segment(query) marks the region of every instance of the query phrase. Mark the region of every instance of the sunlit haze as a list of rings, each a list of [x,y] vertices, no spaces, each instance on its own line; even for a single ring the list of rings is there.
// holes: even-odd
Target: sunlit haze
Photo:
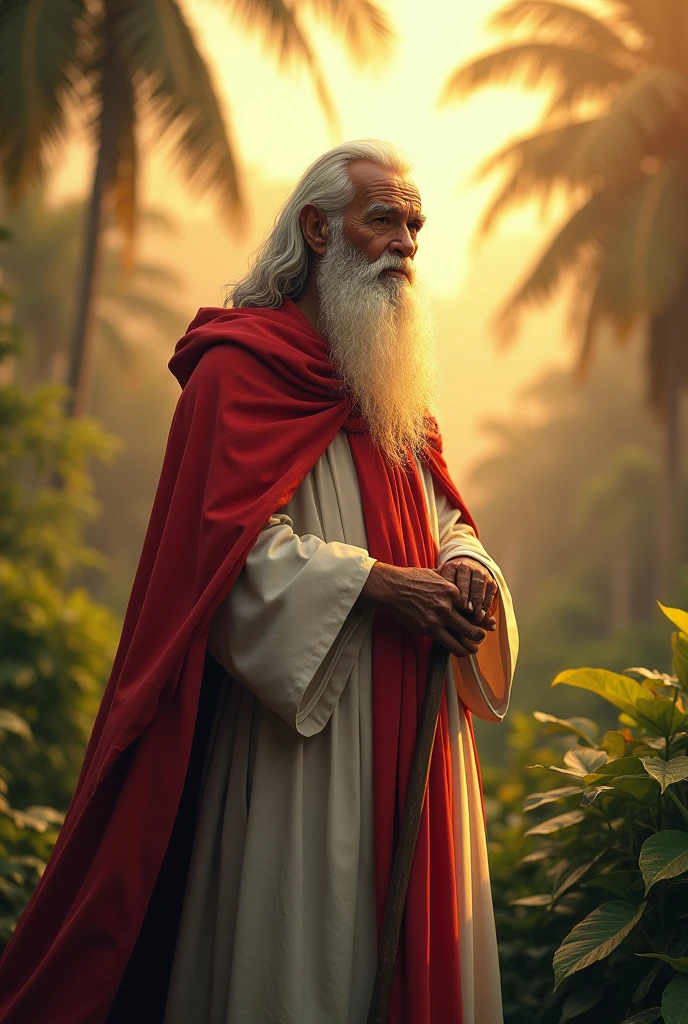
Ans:
[[[480,449],[479,421],[508,410],[519,387],[541,369],[570,358],[556,310],[527,321],[518,344],[507,353],[497,352],[488,325],[492,314],[544,237],[532,210],[513,215],[481,250],[474,252],[476,223],[496,182],[476,186],[469,181],[477,163],[509,137],[532,128],[541,107],[543,97],[514,89],[488,89],[460,105],[439,108],[438,99],[449,73],[458,64],[497,42],[484,26],[488,17],[500,4],[493,0],[463,0],[451,5],[442,0],[396,0],[389,8],[398,36],[392,59],[371,72],[352,66],[341,47],[322,26],[313,26],[321,59],[341,121],[341,135],[335,138],[316,100],[309,77],[303,69],[276,70],[274,59],[228,17],[226,6],[216,0],[185,0],[185,10],[214,72],[243,165],[251,207],[245,237],[220,222],[211,200],[196,201],[159,152],[145,164],[144,202],[170,208],[182,222],[184,231],[159,254],[176,261],[186,278],[189,320],[197,306],[219,304],[222,285],[242,272],[249,251],[270,222],[278,204],[305,167],[329,146],[343,139],[378,137],[397,143],[411,155],[428,220],[422,232],[418,264],[437,302],[445,385],[444,430],[449,462],[462,477]],[[63,196],[85,188],[91,159],[85,146],[73,145],[58,177],[55,190]]]

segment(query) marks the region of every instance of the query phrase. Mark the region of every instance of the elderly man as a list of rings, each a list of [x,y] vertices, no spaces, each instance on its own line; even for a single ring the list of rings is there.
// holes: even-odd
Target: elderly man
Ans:
[[[433,415],[437,388],[432,321],[413,266],[424,218],[406,160],[391,145],[367,140],[337,147],[312,164],[283,208],[249,274],[233,288],[233,309],[201,309],[169,364],[183,387],[113,672],[60,841],[0,968],[1,1024],[132,1024],[364,1024],[374,976],[377,944],[427,673],[430,642],[437,639],[451,652],[418,844],[412,870],[390,1014],[390,1024],[497,1024],[503,1018],[477,764],[469,712],[490,720],[503,718],[517,649],[510,596],[498,568],[485,552],[446,469]]]

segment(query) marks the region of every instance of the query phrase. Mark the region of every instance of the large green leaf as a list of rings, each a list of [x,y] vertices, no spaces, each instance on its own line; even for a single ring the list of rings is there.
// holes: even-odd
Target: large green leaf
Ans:
[[[595,722],[590,719],[582,717],[573,717],[566,720],[547,713],[536,711],[532,716],[538,721],[548,725],[547,732],[570,732],[585,740],[592,746],[596,745],[599,730]]]
[[[666,617],[684,633],[688,635],[688,612],[682,609],[665,606],[658,602],[659,607]]]
[[[607,757],[606,752],[592,749],[588,747],[582,747],[576,746],[566,751],[564,758],[564,762],[570,769],[580,772],[585,775],[599,770],[607,761]]]
[[[665,737],[671,735],[676,732],[684,730],[688,724],[688,715],[681,711],[676,702],[667,697],[647,697],[637,701],[637,714],[642,717],[642,724],[652,732]]]
[[[625,712],[633,714],[637,700],[647,697],[641,684],[627,676],[604,669],[588,668],[581,668],[563,671],[552,681],[552,686],[561,685],[568,685],[595,693],[602,697],[614,706]]]
[[[566,786],[544,792],[534,793],[525,798],[523,805],[523,811],[528,812],[550,803],[565,799],[571,796],[577,795],[580,796],[581,790],[579,786]]]
[[[654,953],[640,953],[636,956],[660,960],[666,963],[679,973],[684,974],[688,974],[688,957],[672,957],[666,954]]]
[[[570,975],[609,955],[627,936],[643,914],[646,904],[644,903],[638,908],[624,901],[609,901],[597,908],[571,930],[555,953],[553,963],[555,978],[555,990]]]
[[[682,754],[667,761],[658,756],[643,756],[639,758],[645,770],[660,784],[662,794],[669,785],[688,779],[688,756]]]
[[[684,689],[688,689],[688,635],[681,631],[673,634],[672,639],[673,669]]]
[[[663,1019],[666,1024],[688,1024],[688,978],[677,978],[670,982],[663,993],[661,1006]]]
[[[688,833],[676,830],[664,830],[651,836],[644,842],[640,852],[639,865],[645,884],[645,895],[650,889],[657,881],[674,877],[683,873],[688,870]]]
[[[526,831],[525,835],[548,835],[572,826],[581,822],[585,817],[585,812],[577,809],[559,815],[540,823]]]
[[[581,988],[569,995],[563,1004],[559,1024],[567,1024],[583,1014],[597,1006],[603,994],[603,990],[601,986],[597,985],[585,988]]]

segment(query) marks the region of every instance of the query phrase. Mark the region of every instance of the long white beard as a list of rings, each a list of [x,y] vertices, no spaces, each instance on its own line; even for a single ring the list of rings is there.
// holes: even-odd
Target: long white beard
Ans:
[[[417,454],[425,448],[428,416],[434,415],[439,387],[434,325],[425,293],[419,286],[412,266],[413,280],[381,273],[386,269],[401,267],[405,262],[402,257],[386,253],[373,263],[344,237],[340,225],[331,225],[327,249],[317,268],[320,307],[319,328],[330,344],[332,364],[354,403],[367,423],[372,437],[394,463],[405,463],[408,459],[408,449]]]

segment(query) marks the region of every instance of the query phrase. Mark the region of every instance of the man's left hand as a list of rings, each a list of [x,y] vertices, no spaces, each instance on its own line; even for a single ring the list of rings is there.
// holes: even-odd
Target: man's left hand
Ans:
[[[463,556],[450,560],[438,571],[441,576],[456,586],[461,596],[461,608],[469,613],[475,622],[485,629],[493,631],[496,627],[496,619],[488,613],[497,592],[497,585],[490,573],[480,562],[469,557]]]

